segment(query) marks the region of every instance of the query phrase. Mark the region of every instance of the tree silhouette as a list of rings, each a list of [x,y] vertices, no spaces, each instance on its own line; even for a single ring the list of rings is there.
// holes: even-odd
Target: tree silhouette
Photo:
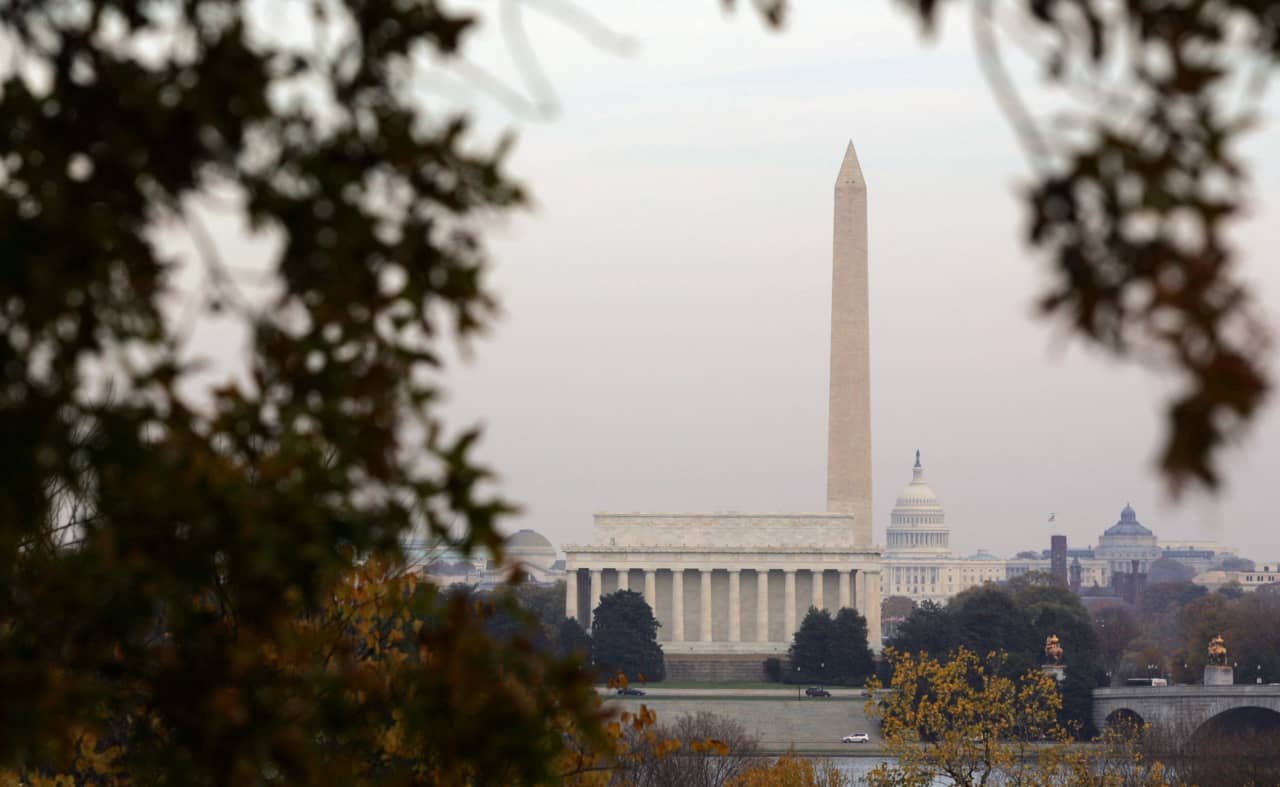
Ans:
[[[833,640],[836,634],[834,622],[829,612],[810,607],[794,635],[788,653],[789,666],[787,679],[802,682],[829,682],[833,679],[834,661],[832,655]]]
[[[914,655],[922,653],[937,657],[944,655],[959,644],[959,637],[954,619],[947,609],[932,601],[926,600],[910,613],[886,644],[901,653]]]
[[[847,685],[859,685],[874,671],[874,660],[868,644],[867,620],[855,610],[841,607],[834,618],[830,652],[832,680]]]
[[[622,673],[631,681],[661,681],[666,677],[663,651],[657,640],[657,630],[660,626],[644,597],[635,591],[621,590],[604,596],[593,613],[593,625],[591,634],[593,663],[600,674],[607,677]]]

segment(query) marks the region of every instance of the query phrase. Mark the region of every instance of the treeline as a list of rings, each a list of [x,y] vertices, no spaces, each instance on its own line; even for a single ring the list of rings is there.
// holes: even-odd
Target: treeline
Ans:
[[[1066,676],[1060,687],[1063,701],[1059,717],[1062,723],[1080,737],[1092,737],[1096,732],[1091,723],[1092,689],[1106,684],[1107,676],[1101,666],[1099,643],[1089,612],[1070,589],[1059,584],[1051,575],[1034,572],[1013,579],[1004,586],[988,584],[968,589],[941,605],[927,601],[914,609],[885,644],[899,652],[944,659],[962,648],[979,655],[994,652],[1006,654],[999,673],[1011,678],[1036,669],[1044,662],[1044,646],[1049,635],[1056,635],[1062,644]],[[891,676],[884,675],[883,680],[889,684]]]
[[[1176,683],[1196,683],[1202,679],[1209,639],[1219,634],[1225,639],[1230,663],[1234,664],[1236,683],[1280,682],[1280,592],[1265,588],[1249,594],[1231,585],[1214,592],[1189,582],[1172,582],[1147,586],[1135,609],[1115,602],[1095,609],[1093,619],[1100,646],[1100,664],[1117,684],[1130,677],[1163,676]]]
[[[868,644],[867,620],[854,609],[840,608],[833,617],[830,612],[810,607],[793,637],[785,663],[777,658],[766,659],[763,666],[766,678],[774,682],[831,684],[855,686],[862,685],[874,672],[874,659]]]
[[[902,652],[943,658],[962,647],[977,653],[1002,652],[1008,655],[1002,670],[1010,677],[1035,668],[1045,660],[1044,647],[1048,635],[1059,636],[1067,675],[1061,686],[1064,722],[1073,722],[1081,735],[1097,734],[1090,724],[1093,687],[1123,684],[1129,678],[1163,677],[1172,683],[1191,684],[1201,682],[1209,642],[1216,634],[1225,637],[1237,684],[1280,682],[1280,593],[1265,589],[1249,594],[1232,585],[1213,592],[1190,582],[1166,582],[1147,586],[1134,606],[1113,600],[1087,609],[1077,596],[1046,573],[1029,573],[1002,585],[988,584],[961,592],[943,605],[926,602],[912,609],[885,644]]]

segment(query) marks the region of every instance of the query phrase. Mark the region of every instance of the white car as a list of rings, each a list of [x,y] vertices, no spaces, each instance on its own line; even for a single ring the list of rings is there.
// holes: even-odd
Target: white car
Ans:
[[[842,743],[869,743],[870,741],[869,734],[864,732],[858,732],[844,736],[842,739]]]

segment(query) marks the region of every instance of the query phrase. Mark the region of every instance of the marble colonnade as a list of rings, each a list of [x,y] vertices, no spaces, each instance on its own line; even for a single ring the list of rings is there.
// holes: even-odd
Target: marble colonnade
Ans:
[[[732,567],[637,568],[621,566],[613,568],[597,567],[574,569],[567,573],[566,614],[590,628],[592,612],[605,594],[620,590],[641,591],[663,626],[658,636],[665,643],[789,643],[809,606],[834,612],[841,608],[854,608],[868,619],[870,631],[879,630],[880,580],[878,567],[867,569]]]
[[[590,544],[565,546],[567,581],[566,613],[589,628],[591,614],[603,596],[624,588],[644,594],[660,625],[659,638],[667,654],[743,654],[784,653],[809,606],[835,611],[842,607],[855,608],[867,618],[871,647],[879,649],[881,548],[864,542],[853,515],[844,513],[786,514],[722,513],[596,513]]]

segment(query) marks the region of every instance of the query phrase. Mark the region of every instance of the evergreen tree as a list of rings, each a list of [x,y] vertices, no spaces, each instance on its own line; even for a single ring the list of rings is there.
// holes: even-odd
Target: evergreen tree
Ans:
[[[992,651],[1008,653],[1008,657],[1003,667],[1005,675],[1013,676],[1037,667],[1041,661],[1043,639],[1037,641],[1030,617],[1025,609],[1021,608],[1010,593],[994,585],[989,584],[967,590],[952,598],[947,607],[954,619],[959,643],[978,654]]]
[[[787,672],[788,679],[801,682],[827,681],[831,680],[834,661],[832,654],[832,647],[835,636],[835,624],[828,612],[810,607],[794,637],[788,653],[790,668]]]
[[[859,685],[872,673],[874,666],[872,654],[868,644],[868,634],[866,618],[853,609],[841,608],[834,617],[830,656],[832,680],[847,685]]]
[[[894,636],[885,645],[900,652],[914,655],[923,653],[936,657],[944,655],[957,646],[958,640],[955,621],[949,610],[931,601],[924,601],[902,622]]]
[[[640,593],[622,590],[604,596],[594,612],[594,624],[592,634],[592,652],[593,662],[602,675],[609,676],[621,672],[630,680],[661,681],[665,676],[664,654],[657,640],[657,630],[660,625],[648,604]]]
[[[573,655],[580,656],[584,661],[591,657],[592,643],[591,636],[575,618],[562,618],[558,625],[557,632],[557,647],[560,655]]]

